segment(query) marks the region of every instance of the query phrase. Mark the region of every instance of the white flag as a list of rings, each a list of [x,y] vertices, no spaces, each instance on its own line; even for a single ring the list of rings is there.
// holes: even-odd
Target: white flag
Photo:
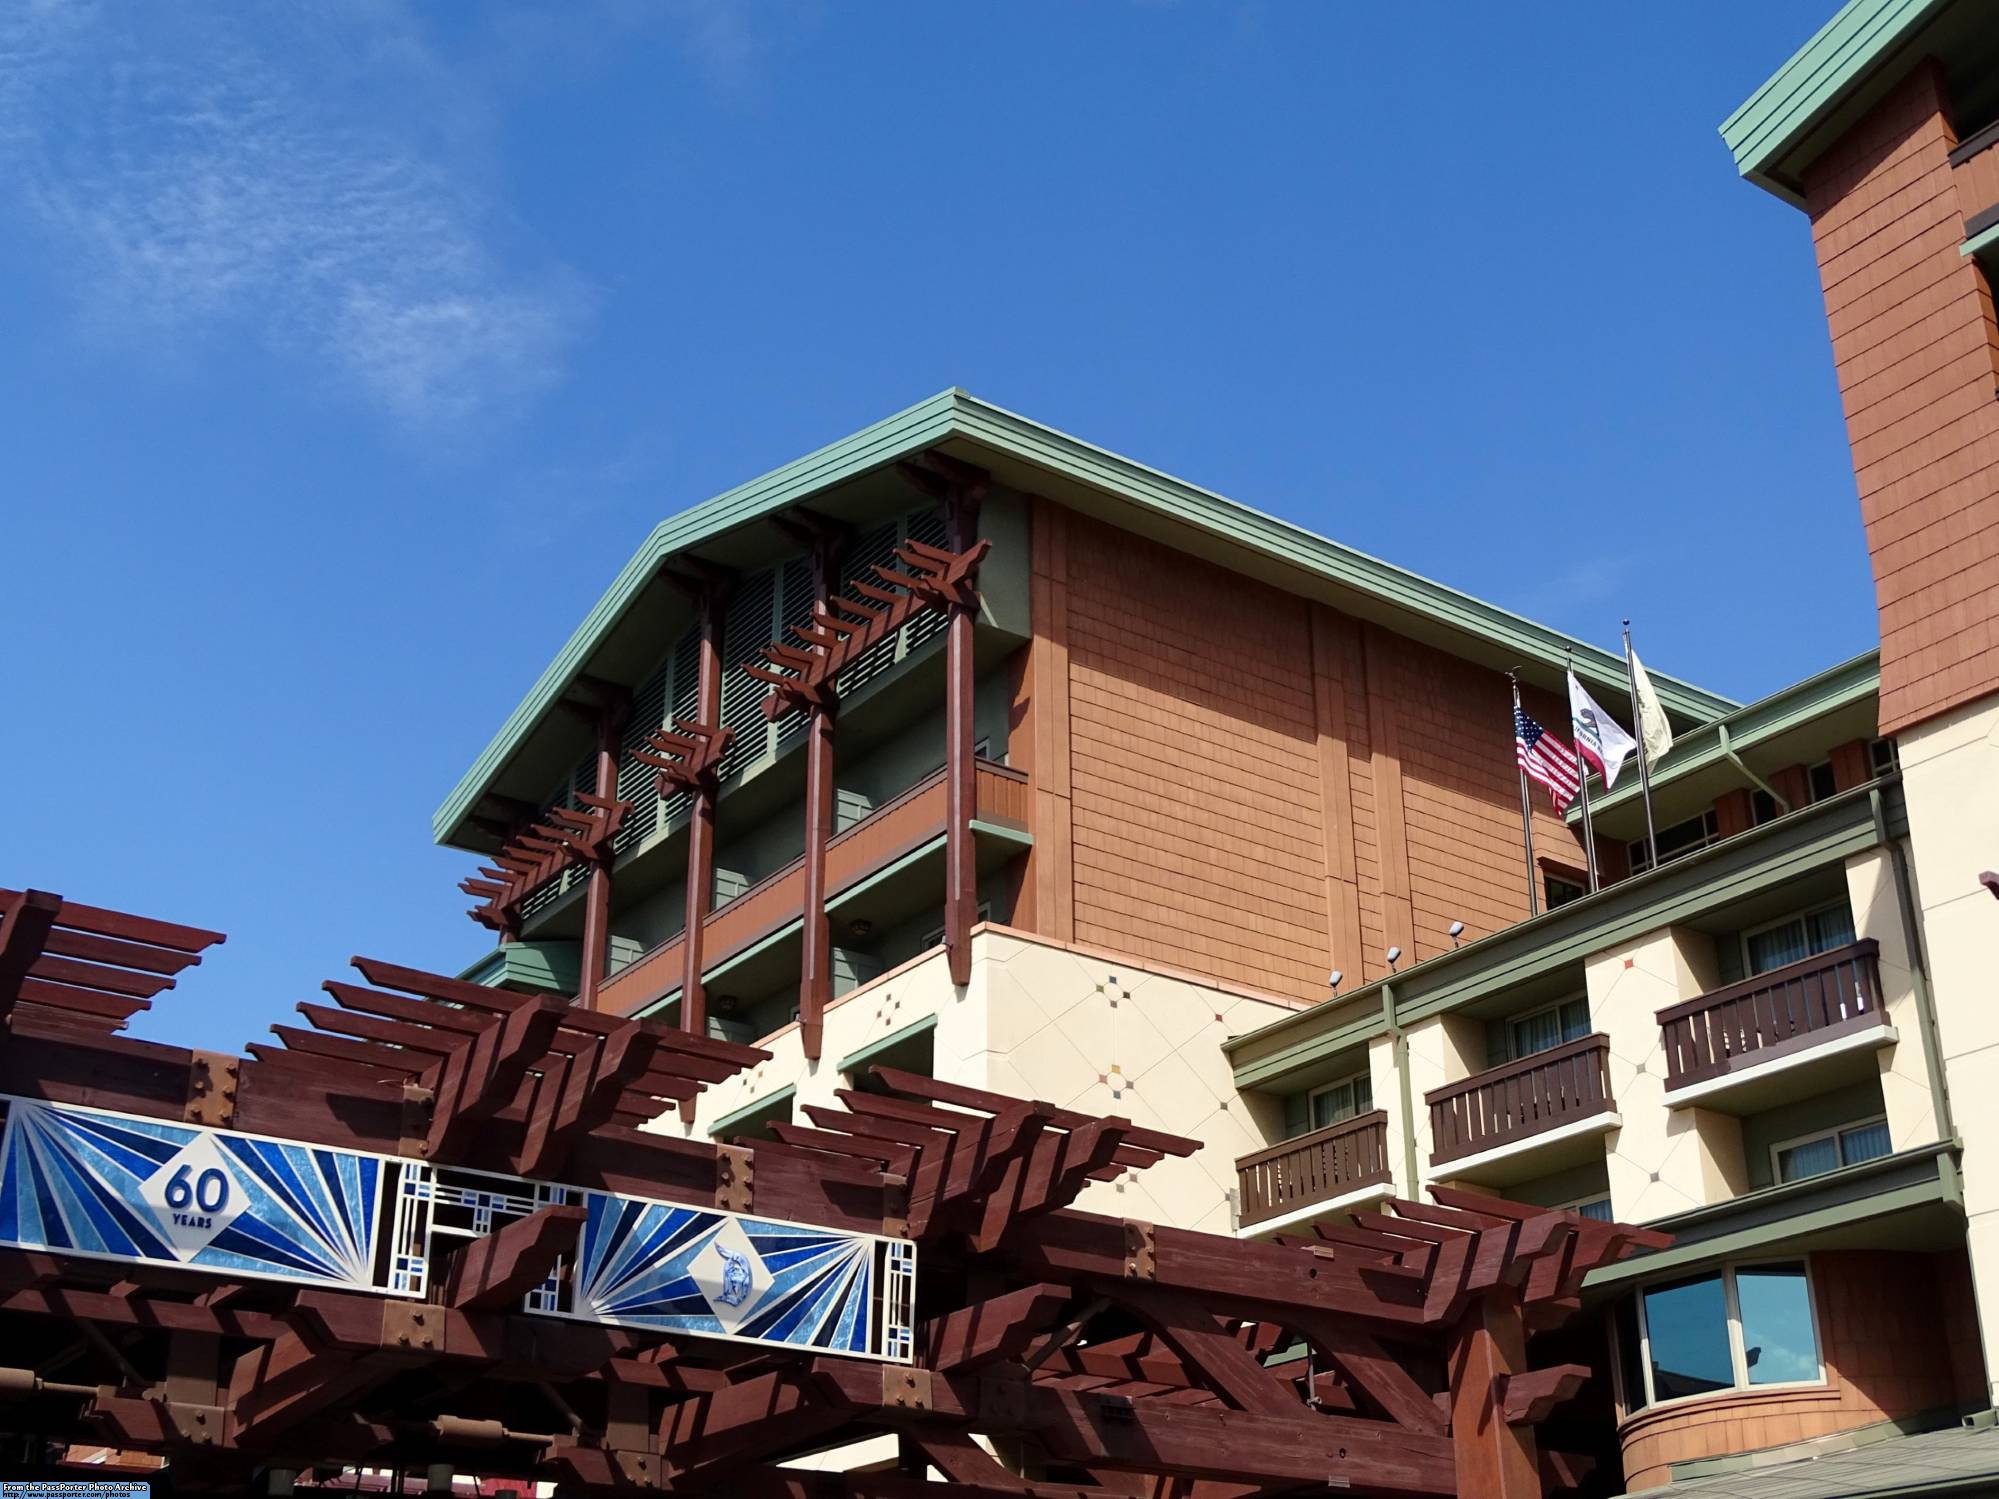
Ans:
[[[1577,748],[1602,774],[1606,788],[1612,787],[1624,761],[1636,749],[1636,740],[1593,700],[1571,670],[1567,675],[1572,714],[1572,728]]]
[[[1644,667],[1634,650],[1627,647],[1633,688],[1638,707],[1638,728],[1648,763],[1655,766],[1672,747],[1673,737],[1667,717]]]

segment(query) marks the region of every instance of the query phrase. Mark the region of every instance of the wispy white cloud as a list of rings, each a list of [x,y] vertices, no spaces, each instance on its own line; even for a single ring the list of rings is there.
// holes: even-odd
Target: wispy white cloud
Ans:
[[[0,19],[0,160],[18,212],[67,264],[86,316],[99,329],[183,338],[209,331],[251,331],[307,364],[321,368],[410,425],[430,427],[510,404],[550,384],[590,307],[580,278],[526,249],[477,181],[478,100],[430,52],[412,23],[391,5],[243,8],[178,0],[173,6],[101,8],[84,0],[15,0]]]

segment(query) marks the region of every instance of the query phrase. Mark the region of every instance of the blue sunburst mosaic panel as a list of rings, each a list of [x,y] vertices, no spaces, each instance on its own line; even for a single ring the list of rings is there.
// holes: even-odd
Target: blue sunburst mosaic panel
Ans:
[[[0,1145],[0,1243],[101,1257],[188,1266],[228,1274],[298,1280],[355,1289],[378,1289],[375,1272],[377,1240],[383,1217],[383,1180],[389,1161],[348,1151],[277,1141],[175,1123],[12,1099]]]
[[[911,1357],[914,1246],[906,1242],[594,1192],[589,1194],[570,1315],[595,1321],[687,1335],[710,1336],[906,1361]]]
[[[756,1217],[84,1108],[0,1097],[0,1244],[246,1276],[295,1280],[402,1297],[425,1296],[435,1264],[472,1240],[551,1204],[583,1201],[587,1210],[573,1270],[561,1264],[522,1300],[522,1311],[651,1330],[906,1362],[913,1357],[915,1246],[907,1241]]]

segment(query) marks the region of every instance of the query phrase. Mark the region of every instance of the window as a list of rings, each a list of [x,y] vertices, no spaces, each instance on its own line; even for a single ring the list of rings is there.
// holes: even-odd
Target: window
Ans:
[[[1855,941],[1851,911],[1844,901],[1798,915],[1744,933],[1745,958],[1749,975],[1760,974]]]
[[[1614,1361],[1626,1410],[1733,1389],[1815,1383],[1823,1380],[1809,1277],[1803,1261],[1733,1266],[1650,1285],[1618,1304],[1612,1320],[1617,1356]]]
[[[1364,1072],[1313,1091],[1310,1095],[1310,1127],[1316,1130],[1373,1111],[1371,1077]]]
[[[1545,909],[1552,910],[1583,897],[1587,892],[1583,884],[1551,874],[1545,878]]]
[[[1775,819],[1781,814],[1779,806],[1774,796],[1768,791],[1758,788],[1751,793],[1752,825],[1759,826]]]
[[[1815,1135],[1778,1143],[1771,1148],[1775,1175],[1778,1182],[1795,1181],[1884,1156],[1891,1152],[1892,1144],[1886,1122],[1884,1118],[1841,1127]]]
[[[1836,783],[1833,768],[1829,760],[1812,766],[1807,771],[1809,801],[1813,803],[1825,800],[1836,794]]]
[[[1584,1218],[1605,1223],[1614,1221],[1611,1200],[1607,1195],[1599,1195],[1555,1205],[1558,1209],[1575,1213]]]
[[[1717,815],[1711,809],[1698,816],[1658,831],[1656,838],[1659,862],[1663,864],[1706,847],[1718,837]],[[1650,850],[1646,840],[1640,839],[1629,844],[1627,849],[1632,875],[1643,873],[1651,868]]]
[[[1509,1026],[1509,1059],[1516,1059],[1548,1050],[1591,1034],[1587,1000],[1575,999],[1511,1020]]]
[[[1888,774],[1898,769],[1899,764],[1897,748],[1893,740],[1885,738],[1872,740],[1869,747],[1870,761],[1875,775],[1880,776]]]

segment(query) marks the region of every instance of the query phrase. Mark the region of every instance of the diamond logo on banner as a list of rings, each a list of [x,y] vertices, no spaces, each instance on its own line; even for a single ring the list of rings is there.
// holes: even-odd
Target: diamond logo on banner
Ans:
[[[183,1261],[191,1260],[239,1217],[248,1204],[246,1195],[211,1134],[200,1133],[141,1184],[140,1195],[153,1214],[164,1237]]]
[[[692,1260],[689,1272],[726,1333],[733,1333],[748,1318],[770,1287],[771,1277],[737,1219],[727,1217]]]

